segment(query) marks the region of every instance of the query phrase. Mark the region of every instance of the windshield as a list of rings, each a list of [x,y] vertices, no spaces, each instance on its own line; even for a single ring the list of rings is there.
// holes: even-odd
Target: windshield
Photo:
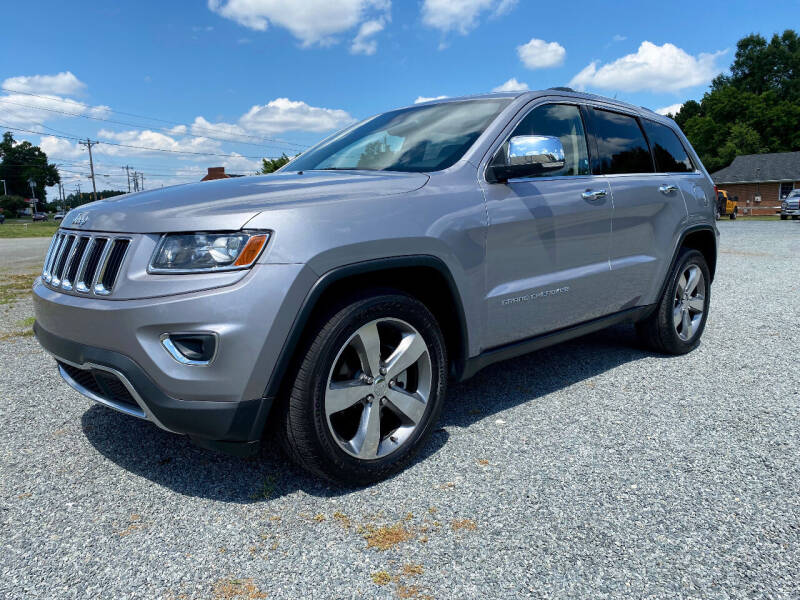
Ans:
[[[491,122],[509,103],[511,99],[486,99],[444,103],[401,109],[376,116],[341,132],[320,145],[295,159],[285,167],[283,171],[326,170],[377,170],[411,172],[427,172],[441,170],[451,166],[460,159]]]

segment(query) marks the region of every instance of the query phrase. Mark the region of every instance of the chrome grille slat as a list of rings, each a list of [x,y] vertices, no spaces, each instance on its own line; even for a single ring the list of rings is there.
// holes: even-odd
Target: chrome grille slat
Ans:
[[[73,235],[65,235],[64,239],[59,250],[58,255],[54,264],[52,272],[52,278],[51,282],[54,287],[59,287],[66,260],[73,244],[75,236]]]
[[[63,241],[66,236],[63,234],[56,234],[57,239],[53,247],[47,263],[45,271],[46,271],[45,280],[49,283],[52,279],[52,274],[53,266],[59,254]]]
[[[74,289],[80,292],[87,292],[89,291],[85,284],[83,279],[89,258],[93,250],[95,243],[95,238],[90,237],[85,248],[74,279]]]
[[[96,270],[92,281],[90,287],[93,293],[104,295],[104,290],[101,284],[99,287],[102,289],[98,290],[98,282],[100,281],[104,273],[112,245],[112,240],[107,238],[104,248],[99,260],[97,269]]]
[[[45,258],[42,270],[42,280],[49,287],[68,292],[75,292],[87,295],[107,296],[111,294],[123,265],[132,240],[127,236],[121,236],[64,231],[59,231],[54,235]]]

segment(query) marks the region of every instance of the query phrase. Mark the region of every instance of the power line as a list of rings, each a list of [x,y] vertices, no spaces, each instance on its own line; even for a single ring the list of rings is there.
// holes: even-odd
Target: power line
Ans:
[[[155,121],[192,128],[197,131],[208,131],[215,132],[213,128],[190,125],[177,121],[152,117],[111,109],[109,107],[109,112]],[[0,89],[9,93],[20,94],[68,103],[75,104],[85,110],[87,106],[86,104],[69,99],[56,96],[50,96],[15,90],[0,86]],[[51,109],[16,103],[12,101],[0,98],[4,101],[21,106],[31,108],[45,110],[80,117],[111,122],[142,128],[146,128],[146,126],[127,123],[81,114],[69,113],[55,109]],[[308,148],[308,145],[300,144],[266,136],[258,136],[247,134],[241,134],[241,136],[257,140],[265,140],[270,142],[292,146],[299,149]],[[215,133],[222,133],[218,128]],[[237,142],[247,144],[252,142]],[[218,141],[232,141],[228,139]],[[166,130],[164,127],[159,129]]]
[[[172,135],[178,135],[191,137],[199,139],[205,139],[229,143],[243,144],[255,146],[259,147],[268,146],[279,143],[298,149],[308,147],[286,142],[275,142],[269,144],[250,142],[234,139],[217,138],[206,135],[198,135],[186,132],[178,134],[167,128],[154,126],[149,126],[103,118],[90,115],[74,113],[43,107],[18,103],[10,101],[3,97],[0,97],[0,102],[32,109],[56,113],[73,117],[77,117],[112,123],[132,127],[143,130],[156,130],[166,132]],[[181,125],[200,131],[196,126]]]
[[[103,144],[115,146],[138,149],[157,152],[204,156],[215,156],[231,158],[241,158],[260,159],[264,157],[258,156],[247,155],[204,152],[180,151],[178,150],[162,149],[121,143],[102,140]],[[42,135],[42,132],[23,128],[14,127],[0,123],[0,127],[8,130],[17,131]],[[61,135],[47,134],[60,138],[78,141],[85,139],[74,135]]]

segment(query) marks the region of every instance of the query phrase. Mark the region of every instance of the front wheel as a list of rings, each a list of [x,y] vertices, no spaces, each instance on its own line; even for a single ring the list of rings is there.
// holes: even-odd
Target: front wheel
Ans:
[[[347,303],[318,324],[305,351],[290,393],[281,405],[280,438],[287,453],[300,465],[313,473],[341,483],[364,485],[381,480],[406,466],[422,446],[431,432],[440,412],[447,385],[447,358],[443,337],[435,318],[424,304],[405,294],[376,292]]]
[[[780,217],[781,220],[786,220],[788,219],[788,215],[781,214]]]
[[[684,354],[692,350],[698,345],[706,323],[710,299],[710,273],[704,256],[697,250],[685,248],[681,250],[661,298],[658,303],[654,312],[636,325],[637,332],[647,347],[658,352],[668,354]]]

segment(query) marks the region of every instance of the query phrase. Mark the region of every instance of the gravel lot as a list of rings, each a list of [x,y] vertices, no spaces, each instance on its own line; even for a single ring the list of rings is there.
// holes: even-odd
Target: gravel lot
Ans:
[[[800,264],[800,222],[721,222],[722,244],[709,321],[701,347],[684,358],[653,356],[637,349],[630,326],[616,328],[486,369],[468,383],[453,386],[440,426],[417,463],[394,479],[363,490],[333,488],[300,473],[272,446],[257,461],[230,458],[202,450],[151,425],[92,404],[60,381],[53,362],[21,328],[32,313],[29,299],[0,306],[0,540],[0,596],[10,598],[399,598],[624,597],[647,598],[800,598]],[[0,249],[0,265],[7,266],[5,249]]]

